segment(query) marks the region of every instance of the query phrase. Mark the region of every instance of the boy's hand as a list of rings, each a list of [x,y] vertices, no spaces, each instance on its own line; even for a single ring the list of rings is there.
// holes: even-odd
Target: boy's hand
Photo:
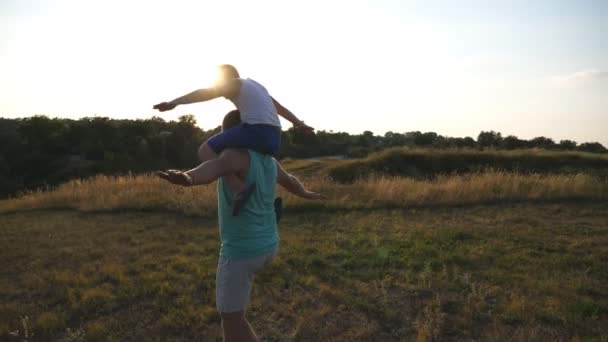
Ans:
[[[161,112],[168,111],[174,109],[177,105],[173,103],[169,102],[163,102],[153,106],[153,109],[156,109],[160,111]]]
[[[310,134],[314,133],[314,128],[307,125],[303,122],[300,122],[296,124],[295,123],[294,128],[297,130],[299,130],[303,132],[303,133]]]
[[[192,186],[193,184],[192,178],[185,173],[180,171],[172,170],[165,171],[157,171],[156,174],[159,177],[170,182],[170,183],[183,186],[188,187]]]

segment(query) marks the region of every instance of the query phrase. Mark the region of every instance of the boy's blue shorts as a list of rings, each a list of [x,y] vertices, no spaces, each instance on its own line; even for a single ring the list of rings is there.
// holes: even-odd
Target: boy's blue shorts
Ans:
[[[281,128],[263,124],[249,124],[243,123],[235,127],[226,130],[209,138],[207,143],[215,153],[220,154],[225,148],[244,148],[253,150],[265,154],[273,155],[277,153],[280,147],[281,135]]]

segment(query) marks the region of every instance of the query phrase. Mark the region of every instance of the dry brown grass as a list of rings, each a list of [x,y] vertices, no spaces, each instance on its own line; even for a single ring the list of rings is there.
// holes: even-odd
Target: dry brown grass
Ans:
[[[215,213],[215,187],[203,186],[189,189],[171,185],[162,180],[150,175],[113,177],[100,175],[83,180],[73,180],[63,184],[50,191],[38,191],[29,193],[14,199],[4,201],[0,203],[0,212],[35,209],[69,208],[84,211],[103,211],[119,209],[162,209],[183,212],[187,214],[200,214]]]
[[[557,175],[520,174],[496,171],[488,171],[464,176],[444,176],[431,180],[419,180],[395,177],[375,177],[349,184],[338,184],[325,177],[305,178],[304,181],[310,189],[323,192],[329,196],[329,200],[312,203],[293,196],[280,189],[279,194],[284,197],[288,207],[310,207],[339,209],[397,207],[436,205],[453,205],[502,201],[578,199],[608,199],[608,182],[587,174]],[[171,185],[151,175],[114,177],[98,176],[83,180],[70,181],[50,191],[41,191],[29,193],[17,198],[0,202],[0,213],[36,209],[70,208],[85,211],[104,211],[120,209],[153,210],[166,210],[182,212],[190,215],[215,216],[217,204],[214,185],[185,188]]]
[[[546,200],[576,198],[602,199],[608,197],[608,182],[603,182],[596,178],[585,174],[567,175],[527,175],[503,172],[487,172],[464,176],[443,176],[434,181],[421,181],[404,178],[390,178],[382,177],[362,182],[363,193],[369,193],[372,201],[376,201],[386,204],[406,205],[425,204],[451,204],[476,203],[492,201],[515,200]]]

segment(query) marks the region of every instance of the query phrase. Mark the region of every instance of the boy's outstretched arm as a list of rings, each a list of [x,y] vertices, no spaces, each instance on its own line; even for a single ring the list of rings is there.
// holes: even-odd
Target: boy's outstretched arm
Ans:
[[[276,99],[272,98],[274,104],[277,110],[278,114],[287,120],[292,123],[295,128],[300,129],[308,133],[312,133],[315,129],[307,125],[302,121],[296,117],[293,113],[279,103]]]
[[[285,171],[279,162],[275,160],[277,168],[277,183],[291,193],[299,197],[312,200],[319,199],[323,199],[327,198],[325,195],[307,190],[303,184],[299,180],[299,179]]]
[[[200,89],[197,90],[168,102],[164,102],[154,105],[153,108],[162,112],[174,109],[175,107],[179,105],[195,103],[208,101],[222,96],[228,98],[236,96],[240,90],[240,80],[235,79],[213,87]]]

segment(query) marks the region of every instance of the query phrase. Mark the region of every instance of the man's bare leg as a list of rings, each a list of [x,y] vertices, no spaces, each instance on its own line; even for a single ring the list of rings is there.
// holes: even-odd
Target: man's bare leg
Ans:
[[[256,335],[246,318],[243,310],[238,312],[230,313],[221,313],[223,334],[224,336],[224,342],[257,342],[258,340]]]

